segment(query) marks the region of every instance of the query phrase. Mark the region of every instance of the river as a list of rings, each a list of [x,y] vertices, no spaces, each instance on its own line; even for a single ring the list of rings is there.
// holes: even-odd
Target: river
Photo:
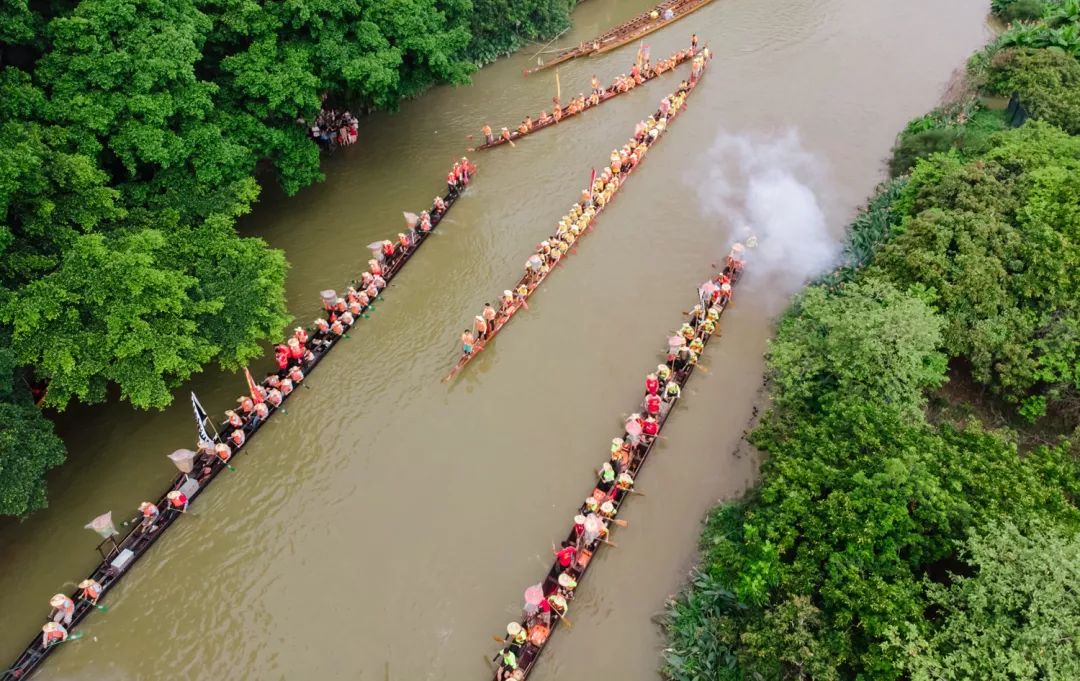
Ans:
[[[459,355],[458,336],[478,309],[516,279],[528,253],[578,195],[589,174],[677,82],[670,75],[510,148],[475,155],[480,175],[432,239],[395,281],[384,302],[310,378],[310,386],[262,431],[236,463],[108,597],[111,612],[93,614],[81,628],[89,636],[52,656],[37,678],[44,680],[250,679],[486,680],[495,636],[518,614],[523,589],[541,578],[576,506],[590,489],[591,479],[671,331],[739,226],[704,209],[711,196],[705,180],[724,149],[709,151],[720,131],[767,140],[793,128],[800,151],[813,160],[815,196],[834,239],[881,177],[894,135],[908,119],[934,107],[954,71],[989,36],[986,1],[720,0],[648,39],[654,58],[682,47],[693,30],[717,55],[702,86],[578,251],[534,296],[527,310],[449,387],[439,381]],[[601,552],[571,608],[572,630],[560,630],[531,678],[541,681],[588,678],[595,667],[611,678],[655,681],[664,637],[652,620],[692,567],[700,519],[708,506],[741,493],[755,478],[754,456],[736,451],[760,388],[765,339],[793,284],[780,273],[754,273],[752,265],[734,305],[691,382],[637,485],[643,492],[620,514],[630,525],[613,533],[619,547]],[[445,170],[486,120],[497,128],[549,104],[555,86],[551,71],[522,78],[538,45],[481,70],[470,87],[434,89],[393,113],[363,120],[359,145],[325,159],[327,181],[286,199],[270,188],[242,228],[288,253],[288,307],[306,324],[315,316],[319,289],[340,288],[366,261],[365,244],[398,232],[402,210],[418,211],[441,189]],[[70,410],[58,419],[71,459],[50,478],[51,509],[0,528],[0,659],[12,659],[48,612],[48,597],[93,567],[95,536],[81,526],[106,509],[121,519],[167,484],[174,471],[164,455],[194,442],[187,390],[194,389],[210,412],[218,415],[244,390],[243,376],[210,371],[178,391],[175,405],[160,413],[136,413],[120,403]],[[649,6],[645,1],[587,0],[574,12],[575,27],[559,44],[575,44]],[[604,81],[628,69],[634,47],[559,67],[564,96],[585,90],[593,72]]]

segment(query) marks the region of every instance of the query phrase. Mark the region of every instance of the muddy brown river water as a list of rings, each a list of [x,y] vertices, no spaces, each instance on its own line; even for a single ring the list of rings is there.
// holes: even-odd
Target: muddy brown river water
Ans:
[[[700,517],[711,504],[742,492],[755,479],[754,457],[735,452],[758,394],[770,322],[804,273],[803,248],[827,248],[883,175],[883,159],[902,124],[936,104],[952,74],[989,35],[984,0],[772,0],[720,0],[647,40],[655,57],[682,47],[695,31],[716,55],[704,83],[589,237],[499,338],[448,387],[439,381],[458,356],[457,338],[469,319],[517,278],[526,256],[576,197],[590,174],[677,83],[671,75],[510,147],[475,155],[480,175],[437,233],[395,281],[384,302],[310,378],[311,389],[290,402],[211,489],[109,596],[110,613],[92,615],[83,625],[87,638],[56,653],[36,678],[47,680],[265,679],[486,680],[493,636],[518,614],[523,589],[541,578],[550,562],[550,543],[561,537],[643,382],[701,282],[747,220],[784,247],[768,267],[749,268],[733,307],[690,384],[637,484],[647,496],[633,498],[621,515],[631,526],[616,531],[618,548],[600,552],[572,607],[573,630],[560,630],[531,678],[539,681],[604,678],[655,680],[664,638],[652,620],[692,567]],[[551,103],[554,73],[521,76],[539,45],[477,72],[472,86],[434,89],[393,114],[365,119],[359,145],[325,159],[326,182],[287,199],[270,190],[242,228],[288,253],[290,309],[305,323],[314,317],[320,288],[338,288],[366,262],[365,244],[398,232],[402,210],[418,211],[441,188],[446,169],[484,122],[507,126]],[[95,537],[81,526],[106,509],[121,517],[166,486],[173,472],[165,454],[193,443],[188,388],[216,415],[243,391],[243,377],[211,371],[177,392],[177,403],[162,413],[137,413],[120,404],[71,409],[58,420],[72,459],[50,479],[51,508],[22,523],[0,525],[0,660],[12,659],[42,622],[49,596],[93,567]],[[574,12],[575,27],[556,44],[575,44],[649,6],[642,1],[587,0]],[[585,90],[593,72],[605,82],[630,68],[633,46],[597,58],[575,60],[558,69],[564,96]],[[743,187],[757,198],[740,207]]]

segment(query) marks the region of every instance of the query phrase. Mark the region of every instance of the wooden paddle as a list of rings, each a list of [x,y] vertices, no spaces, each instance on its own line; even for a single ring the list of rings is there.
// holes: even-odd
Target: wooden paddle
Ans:
[[[615,543],[605,539],[601,539],[600,541],[613,547],[614,548],[618,548],[618,545]]]
[[[565,614],[561,614],[557,612],[553,607],[552,609],[552,613],[559,617],[562,621],[566,623],[566,625],[572,629],[573,625],[571,621],[566,618]]]

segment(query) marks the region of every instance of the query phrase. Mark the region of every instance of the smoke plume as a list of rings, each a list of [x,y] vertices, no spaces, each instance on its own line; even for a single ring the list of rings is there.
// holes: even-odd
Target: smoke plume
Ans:
[[[732,239],[743,241],[751,234],[757,237],[758,245],[747,257],[748,267],[754,271],[756,280],[790,289],[800,285],[808,278],[825,270],[835,261],[840,250],[840,242],[828,231],[824,212],[819,202],[824,186],[825,171],[820,162],[803,148],[795,130],[789,130],[780,135],[764,136],[737,135],[721,132],[706,156],[708,167],[697,176],[704,179],[698,187],[702,208],[707,217],[719,218],[731,227]]]

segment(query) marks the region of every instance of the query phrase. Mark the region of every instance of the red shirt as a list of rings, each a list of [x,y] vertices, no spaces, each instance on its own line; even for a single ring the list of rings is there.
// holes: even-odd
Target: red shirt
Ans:
[[[659,385],[658,379],[648,378],[646,380],[646,388],[647,392],[651,395],[655,395],[657,393]]]
[[[560,565],[565,568],[570,566],[576,554],[576,549],[572,546],[561,549],[556,555]]]
[[[650,436],[655,436],[658,432],[658,423],[654,421],[655,422],[649,422],[647,421],[642,424],[643,433]]]
[[[646,399],[646,403],[647,409],[649,413],[658,413],[660,408],[660,398],[654,394],[649,394]]]

